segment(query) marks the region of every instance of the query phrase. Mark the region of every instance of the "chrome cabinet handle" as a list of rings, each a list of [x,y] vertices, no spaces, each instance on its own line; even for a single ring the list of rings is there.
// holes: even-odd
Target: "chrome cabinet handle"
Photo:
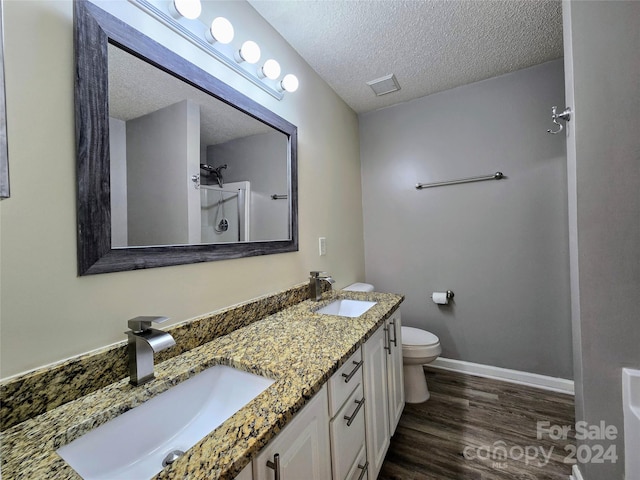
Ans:
[[[362,479],[367,471],[368,469],[369,462],[367,460],[364,465],[362,465],[358,464],[357,468],[362,470],[362,471],[358,478],[358,480],[362,480]]]
[[[391,354],[391,344],[390,339],[389,328],[385,326],[383,329],[385,333],[385,340],[386,346],[383,348],[388,351],[388,354]]]
[[[390,342],[393,342],[394,346],[397,346],[397,336],[396,325],[396,321],[394,318],[394,320],[389,322],[392,326],[393,324],[393,332],[394,336],[393,340],[390,340]]]
[[[345,377],[345,383],[348,383],[358,370],[363,364],[363,360],[359,361],[361,362],[352,361],[354,362],[352,363],[356,365],[354,369],[348,374],[342,372],[342,376]]]
[[[273,458],[274,460],[273,462],[269,460],[266,464],[268,468],[270,468],[274,470],[274,479],[276,480],[280,480],[280,459],[279,454],[275,453]]]
[[[347,422],[347,426],[351,426],[352,423],[356,417],[358,413],[364,404],[365,400],[364,396],[361,400],[357,400],[354,402],[358,405],[352,415],[350,416],[345,415],[344,418]]]

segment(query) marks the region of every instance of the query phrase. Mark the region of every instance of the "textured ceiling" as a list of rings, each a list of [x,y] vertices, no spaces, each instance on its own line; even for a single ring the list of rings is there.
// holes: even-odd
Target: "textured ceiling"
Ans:
[[[539,0],[446,0],[304,0],[249,0],[250,4],[284,37],[322,78],[358,113],[362,113],[542,63],[563,56],[561,1]],[[396,75],[401,87],[400,91],[377,97],[366,82],[392,73]]]
[[[113,45],[108,46],[109,77],[109,116],[125,121],[139,117],[184,100],[190,99],[200,105],[201,145],[212,145],[251,135],[273,131],[270,127],[214,98]]]

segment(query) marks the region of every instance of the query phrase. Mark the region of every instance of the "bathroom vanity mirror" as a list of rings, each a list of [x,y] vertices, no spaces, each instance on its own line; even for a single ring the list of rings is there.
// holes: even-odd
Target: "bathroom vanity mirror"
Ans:
[[[139,269],[294,251],[298,249],[297,220],[297,131],[296,127],[87,1],[74,2],[75,20],[76,80],[75,91],[78,182],[78,254],[80,275]]]

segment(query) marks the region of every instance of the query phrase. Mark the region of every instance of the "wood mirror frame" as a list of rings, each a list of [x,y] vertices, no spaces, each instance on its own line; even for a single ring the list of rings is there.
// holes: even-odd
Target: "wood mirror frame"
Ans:
[[[298,251],[297,127],[144,35],[86,0],[74,1],[75,82],[75,111],[77,162],[77,208],[78,270],[80,275],[133,270]],[[109,42],[221,101],[287,135],[289,140],[289,239],[272,241],[123,248],[111,248],[110,159],[109,142],[108,67],[107,47]]]

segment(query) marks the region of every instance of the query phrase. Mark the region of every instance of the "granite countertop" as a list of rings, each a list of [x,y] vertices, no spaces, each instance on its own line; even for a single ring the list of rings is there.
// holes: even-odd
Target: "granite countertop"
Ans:
[[[232,479],[242,470],[268,441],[275,436],[382,322],[393,314],[403,300],[403,295],[338,291],[326,295],[321,302],[304,301],[156,365],[156,379],[144,385],[136,387],[130,385],[127,378],[12,427],[2,433],[2,474],[5,479],[80,479],[79,475],[56,453],[56,449],[72,441],[85,433],[209,367],[220,363],[275,379],[274,383],[154,478]],[[337,298],[348,298],[376,301],[376,305],[359,317],[353,318],[317,314],[313,312]]]

